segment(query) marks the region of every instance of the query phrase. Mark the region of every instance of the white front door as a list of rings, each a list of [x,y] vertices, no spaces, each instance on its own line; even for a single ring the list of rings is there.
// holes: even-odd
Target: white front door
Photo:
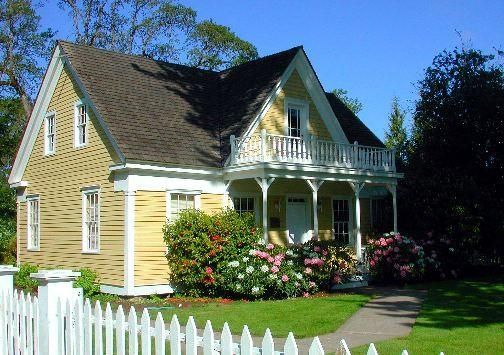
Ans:
[[[309,224],[308,212],[307,199],[304,197],[287,197],[287,220],[288,238],[290,243],[303,243],[307,241],[309,237],[310,223]]]

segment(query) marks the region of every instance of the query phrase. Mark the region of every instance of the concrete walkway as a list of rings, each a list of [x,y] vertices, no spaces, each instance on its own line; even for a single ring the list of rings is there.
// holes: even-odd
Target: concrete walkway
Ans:
[[[367,287],[354,291],[377,295],[342,325],[336,332],[318,336],[326,353],[332,353],[337,351],[340,340],[344,338],[349,347],[364,345],[373,342],[407,336],[411,331],[420,310],[422,302],[426,295],[426,291],[420,290],[411,290],[388,288]],[[303,339],[296,339],[300,354],[307,354],[313,338],[305,338]],[[275,349],[280,350],[283,346],[285,339],[275,338]],[[262,338],[254,337],[254,346],[260,346]]]

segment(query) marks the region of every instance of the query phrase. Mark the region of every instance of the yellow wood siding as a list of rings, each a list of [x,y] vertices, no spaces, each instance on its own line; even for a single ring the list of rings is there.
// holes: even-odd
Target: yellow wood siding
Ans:
[[[221,194],[215,194],[203,193],[200,197],[201,206],[201,210],[209,214],[212,214],[217,213],[222,211],[223,205],[223,195]]]
[[[147,285],[166,284],[169,271],[165,255],[166,248],[163,239],[163,234],[162,229],[166,222],[166,191],[137,191],[135,201],[135,286]]]
[[[308,127],[309,133],[322,139],[331,140],[331,136],[324,123],[316,107],[304,85],[297,71],[295,69],[287,81],[274,102],[259,124],[256,133],[260,133],[260,129],[266,129],[268,133],[282,135],[286,135],[285,128],[286,130],[284,108],[285,98],[293,98],[306,101],[309,105],[309,118]]]
[[[44,125],[40,129],[23,178],[29,183],[27,194],[40,194],[40,251],[27,251],[27,233],[26,228],[27,210],[26,203],[21,203],[19,216],[20,240],[19,260],[23,263],[31,263],[46,267],[72,268],[89,267],[100,273],[102,283],[119,286],[124,285],[124,194],[115,192],[109,169],[109,165],[118,161],[114,151],[101,127],[89,107],[88,142],[87,146],[76,149],[73,142],[74,104],[84,96],[65,68],[59,79],[47,111],[56,111],[56,153],[51,156],[44,156]],[[82,187],[100,185],[100,254],[82,254]]]

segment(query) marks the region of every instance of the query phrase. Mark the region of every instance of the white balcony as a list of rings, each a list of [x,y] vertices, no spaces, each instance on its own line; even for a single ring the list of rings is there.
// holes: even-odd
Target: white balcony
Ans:
[[[237,165],[261,162],[281,162],[344,168],[377,171],[395,172],[395,150],[369,146],[358,145],[357,143],[351,144],[337,143],[332,141],[285,136],[269,134],[264,130],[260,134],[242,138],[231,137],[231,165]]]

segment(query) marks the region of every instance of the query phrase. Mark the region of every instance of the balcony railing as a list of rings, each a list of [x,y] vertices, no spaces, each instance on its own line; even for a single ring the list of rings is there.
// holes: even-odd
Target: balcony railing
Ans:
[[[231,165],[258,162],[280,162],[306,164],[369,170],[376,171],[388,171],[395,172],[395,150],[389,149],[359,145],[357,143],[351,144],[337,143],[332,141],[268,134],[263,130],[261,134],[243,138],[237,138],[231,135]]]

